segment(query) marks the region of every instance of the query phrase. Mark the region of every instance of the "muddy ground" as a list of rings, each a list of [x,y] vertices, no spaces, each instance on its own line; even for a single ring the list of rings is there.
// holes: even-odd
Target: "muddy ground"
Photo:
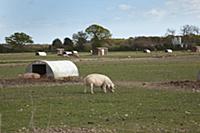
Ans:
[[[149,84],[150,89],[151,88],[158,88],[163,89],[178,90],[187,91],[200,92],[200,81],[184,80],[182,81],[170,81],[166,82],[152,83],[147,83],[147,88]]]
[[[20,129],[15,133],[116,133],[116,130],[112,129],[113,130],[108,129],[104,129],[90,128],[76,128],[64,127],[54,128],[50,127],[50,128],[43,129],[39,128],[30,129],[22,128],[24,129]]]
[[[33,79],[25,79],[21,78],[9,79],[0,79],[0,88],[13,87],[18,87],[29,86],[44,85],[57,85],[70,84],[74,84],[79,83],[83,80],[80,78],[76,78],[70,77],[72,78],[66,78],[62,80],[57,80],[49,78]]]
[[[127,86],[125,87],[139,86],[150,89],[165,89],[176,90],[180,90],[191,91],[200,92],[200,81],[185,80],[183,81],[176,81],[158,82],[147,82],[129,81],[115,81],[113,82],[117,85],[115,86]],[[53,86],[62,85],[79,84],[83,84],[83,78],[76,78],[70,77],[72,78],[66,78],[62,80],[56,80],[48,78],[34,79],[24,79],[20,78],[10,79],[0,79],[0,88],[13,87],[33,86],[40,85],[46,85]]]

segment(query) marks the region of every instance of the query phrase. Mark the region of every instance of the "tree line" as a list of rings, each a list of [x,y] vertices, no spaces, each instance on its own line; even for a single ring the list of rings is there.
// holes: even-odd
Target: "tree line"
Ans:
[[[96,48],[104,46],[109,48],[109,50],[114,51],[135,51],[142,50],[147,48],[151,50],[162,50],[168,48],[170,48],[176,50],[180,50],[189,49],[194,46],[199,45],[200,45],[200,31],[199,27],[192,25],[185,25],[181,27],[180,31],[181,35],[176,35],[176,30],[168,28],[165,36],[152,36],[148,37],[144,36],[136,37],[131,37],[127,39],[116,39],[112,38],[112,35],[110,31],[102,26],[95,24],[93,24],[85,29],[84,31],[80,31],[72,35],[72,39],[68,37],[64,38],[62,42],[59,38],[55,38],[50,45],[46,46],[42,46],[38,47],[39,48],[35,50],[33,45],[34,41],[33,41],[32,37],[23,32],[19,33],[15,33],[8,37],[5,37],[6,44],[4,45],[0,45],[0,52],[22,52],[38,50],[50,51],[54,51],[58,48],[64,48],[65,50],[69,50],[86,51],[93,50],[95,55]],[[176,37],[181,37],[181,41],[182,45],[174,45],[171,40],[175,38]],[[31,44],[33,47],[30,47]]]

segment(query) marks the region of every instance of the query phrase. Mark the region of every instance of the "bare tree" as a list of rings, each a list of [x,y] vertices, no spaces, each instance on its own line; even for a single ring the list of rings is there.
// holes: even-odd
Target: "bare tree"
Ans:
[[[176,31],[174,30],[176,29],[172,29],[168,28],[166,34],[167,35],[175,36]]]
[[[196,35],[199,35],[200,29],[199,27],[195,26],[193,28],[194,33],[196,33]]]
[[[181,29],[182,35],[198,35],[200,30],[199,27],[192,25],[184,25]]]

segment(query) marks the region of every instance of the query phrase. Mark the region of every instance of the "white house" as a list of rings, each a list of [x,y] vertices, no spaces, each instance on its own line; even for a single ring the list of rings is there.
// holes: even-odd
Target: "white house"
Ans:
[[[176,37],[172,38],[172,43],[174,46],[179,45],[182,47],[183,47],[182,39],[179,35],[179,37]]]

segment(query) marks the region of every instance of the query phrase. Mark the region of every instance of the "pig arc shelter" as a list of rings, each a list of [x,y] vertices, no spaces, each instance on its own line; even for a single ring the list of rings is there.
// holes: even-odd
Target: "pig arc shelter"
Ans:
[[[57,61],[53,61],[39,60],[41,61],[36,61],[28,65],[26,69],[26,72],[31,73],[37,73],[41,75],[41,76],[45,76],[49,78],[60,79],[62,79],[66,77],[70,77],[79,76],[78,68],[77,67],[72,61],[64,60]]]

